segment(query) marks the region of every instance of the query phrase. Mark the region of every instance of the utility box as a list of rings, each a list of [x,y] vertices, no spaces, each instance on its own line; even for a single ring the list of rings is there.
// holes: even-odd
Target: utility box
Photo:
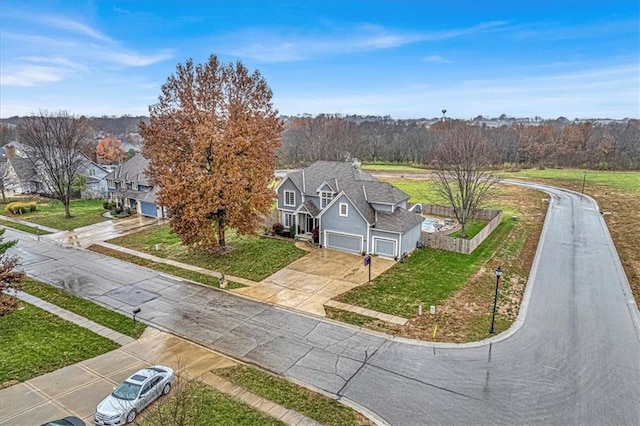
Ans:
[[[436,306],[432,305],[430,307],[430,314],[433,315],[436,313]]]

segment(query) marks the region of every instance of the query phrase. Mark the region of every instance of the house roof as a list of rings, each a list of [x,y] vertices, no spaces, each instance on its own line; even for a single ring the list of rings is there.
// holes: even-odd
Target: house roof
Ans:
[[[19,180],[23,182],[30,181],[36,181],[38,180],[33,163],[27,158],[15,157],[7,159],[7,163],[8,162],[15,172]]]
[[[400,207],[396,207],[393,213],[378,212],[377,215],[376,226],[376,230],[398,232],[403,232],[410,229],[424,220],[422,216]]]
[[[119,167],[108,174],[105,179],[121,180],[131,182],[136,182],[141,185],[150,186],[146,176],[145,171],[149,164],[149,160],[144,157],[141,153],[138,153],[125,162]]]
[[[369,203],[395,204],[410,199],[407,194],[388,183],[379,181],[368,173],[348,162],[317,161],[305,169],[290,172],[287,176],[305,195],[318,196],[317,190],[326,183],[337,193],[344,192],[357,209],[369,223],[375,223],[375,212]]]
[[[314,200],[307,200],[303,203],[302,203],[298,209],[299,210],[304,207],[312,216],[316,217],[321,213],[321,209],[312,201]]]

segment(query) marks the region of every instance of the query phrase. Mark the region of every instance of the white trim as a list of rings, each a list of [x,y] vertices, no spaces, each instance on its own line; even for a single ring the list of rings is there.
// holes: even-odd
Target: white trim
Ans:
[[[283,193],[283,205],[287,207],[296,207],[296,195],[295,191],[291,190],[284,190]],[[289,193],[293,194],[293,204],[287,203],[287,194]]]
[[[383,257],[388,257],[388,255],[379,253],[376,252],[376,244],[377,240],[381,240],[390,241],[394,244],[394,254],[390,257],[394,257],[398,256],[398,241],[393,239],[373,236],[372,239],[372,251],[373,253]]]
[[[364,238],[362,235],[354,234],[343,232],[338,231],[324,230],[323,232],[324,236],[323,240],[324,242],[324,246],[328,248],[338,249],[339,251],[339,248],[333,247],[329,247],[327,243],[328,241],[328,234],[341,235],[343,236],[359,238],[360,240],[360,248],[359,253],[361,253],[363,249],[364,242]],[[346,251],[351,252],[351,251],[346,250]]]
[[[320,195],[320,209],[324,209],[325,208],[330,204],[334,197],[334,193],[333,192],[325,191],[319,191]],[[327,193],[330,198],[326,201],[328,202],[323,206],[323,195]]]
[[[338,212],[340,217],[348,217],[349,213],[349,204],[347,203],[339,203],[339,210]],[[342,208],[345,207],[345,211],[343,215]]]
[[[284,228],[288,231],[291,225],[295,225],[295,216],[297,215],[291,212],[283,212],[282,217],[282,224]],[[286,219],[285,219],[287,215],[290,215],[291,219],[291,223],[287,225],[286,223]]]
[[[287,174],[279,183],[275,188],[275,192],[279,192],[280,187],[284,184],[284,182],[287,180],[291,181],[295,188],[302,193],[302,192],[298,186],[295,183],[289,176],[289,174]]]
[[[336,191],[327,181],[323,181],[321,185],[317,188],[315,192],[317,193],[321,192],[321,189],[326,185],[331,191],[334,195],[336,192]],[[328,191],[323,191],[326,192],[330,192]]]

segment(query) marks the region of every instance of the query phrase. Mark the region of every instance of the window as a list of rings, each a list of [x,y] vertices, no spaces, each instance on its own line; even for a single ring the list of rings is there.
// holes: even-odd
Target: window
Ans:
[[[340,203],[339,206],[339,215],[343,217],[348,217],[348,204],[346,203]]]
[[[108,179],[107,182],[108,187],[113,188],[115,188],[115,180],[113,179]]]
[[[90,170],[89,168],[89,176],[94,176],[95,174],[95,170],[91,168]]]
[[[332,193],[330,192],[326,192],[322,191],[321,194],[321,200],[320,206],[321,208],[325,208],[331,201],[333,197]]]
[[[131,188],[132,190],[136,190],[140,189],[138,187],[138,183],[136,182],[132,182],[131,184]]]
[[[287,230],[290,226],[294,225],[294,215],[291,213],[284,213],[283,218],[283,225]]]
[[[295,207],[295,192],[293,191],[284,191],[284,205],[286,206],[290,206]]]

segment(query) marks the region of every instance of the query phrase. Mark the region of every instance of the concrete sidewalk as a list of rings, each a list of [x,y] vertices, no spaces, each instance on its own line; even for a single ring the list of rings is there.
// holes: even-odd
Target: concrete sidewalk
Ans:
[[[19,292],[18,298],[122,344],[121,348],[88,360],[77,363],[4,389],[0,390],[0,426],[15,426],[39,424],[70,415],[80,417],[88,424],[93,424],[93,416],[96,406],[118,384],[138,369],[155,364],[169,365],[187,378],[199,380],[219,391],[228,395],[291,426],[314,426],[319,424],[296,411],[284,407],[250,392],[215,374],[217,369],[238,365],[237,361],[184,339],[149,327],[138,340],[101,326],[80,316],[26,293]]]

